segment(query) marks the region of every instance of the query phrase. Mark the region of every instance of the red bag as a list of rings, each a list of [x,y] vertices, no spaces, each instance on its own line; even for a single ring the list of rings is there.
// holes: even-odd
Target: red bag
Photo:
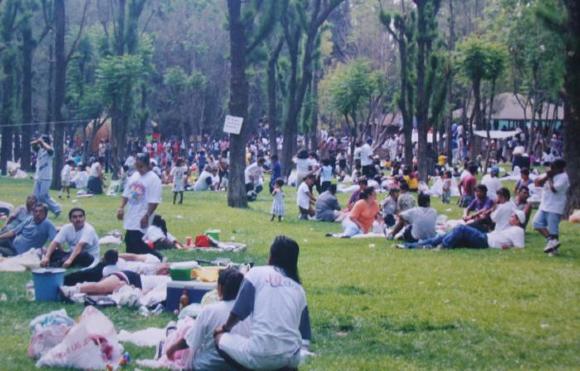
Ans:
[[[195,238],[195,246],[198,247],[207,248],[211,246],[210,243],[208,236],[204,235],[197,235]]]

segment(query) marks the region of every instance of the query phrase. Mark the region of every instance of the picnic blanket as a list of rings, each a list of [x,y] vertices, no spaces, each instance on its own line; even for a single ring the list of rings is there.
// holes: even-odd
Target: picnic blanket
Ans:
[[[38,255],[37,249],[31,249],[26,252],[22,254],[16,256],[10,257],[0,257],[0,272],[23,272],[27,270],[35,269],[40,267],[40,259]]]

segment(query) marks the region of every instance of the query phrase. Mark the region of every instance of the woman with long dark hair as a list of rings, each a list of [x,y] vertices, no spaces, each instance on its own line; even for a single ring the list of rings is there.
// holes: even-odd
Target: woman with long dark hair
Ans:
[[[269,266],[251,268],[245,277],[233,308],[226,323],[214,332],[215,342],[221,355],[232,365],[249,369],[294,369],[299,366],[301,345],[308,346],[311,336],[310,324],[305,293],[301,285],[297,267],[299,247],[295,241],[285,236],[277,236],[272,244],[270,249]],[[252,314],[252,329],[250,338],[230,333],[231,329],[240,321],[248,317]]]

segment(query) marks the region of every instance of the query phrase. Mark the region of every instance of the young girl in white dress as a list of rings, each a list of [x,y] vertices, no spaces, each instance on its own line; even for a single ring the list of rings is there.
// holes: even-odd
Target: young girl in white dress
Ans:
[[[284,193],[282,189],[284,183],[283,179],[280,178],[275,181],[274,188],[272,192],[273,199],[271,212],[272,214],[271,221],[274,221],[275,217],[278,217],[278,221],[281,222],[283,217],[285,213],[284,202]]]

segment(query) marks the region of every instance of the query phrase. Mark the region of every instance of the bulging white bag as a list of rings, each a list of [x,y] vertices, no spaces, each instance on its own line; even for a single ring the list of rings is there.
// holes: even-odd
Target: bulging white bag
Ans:
[[[109,364],[115,368],[119,364],[123,352],[123,348],[118,341],[116,331],[112,322],[101,312],[92,306],[87,306],[81,315],[78,323],[72,327],[60,344],[56,346],[43,355],[36,364],[37,367],[66,367],[82,369],[105,369]]]

